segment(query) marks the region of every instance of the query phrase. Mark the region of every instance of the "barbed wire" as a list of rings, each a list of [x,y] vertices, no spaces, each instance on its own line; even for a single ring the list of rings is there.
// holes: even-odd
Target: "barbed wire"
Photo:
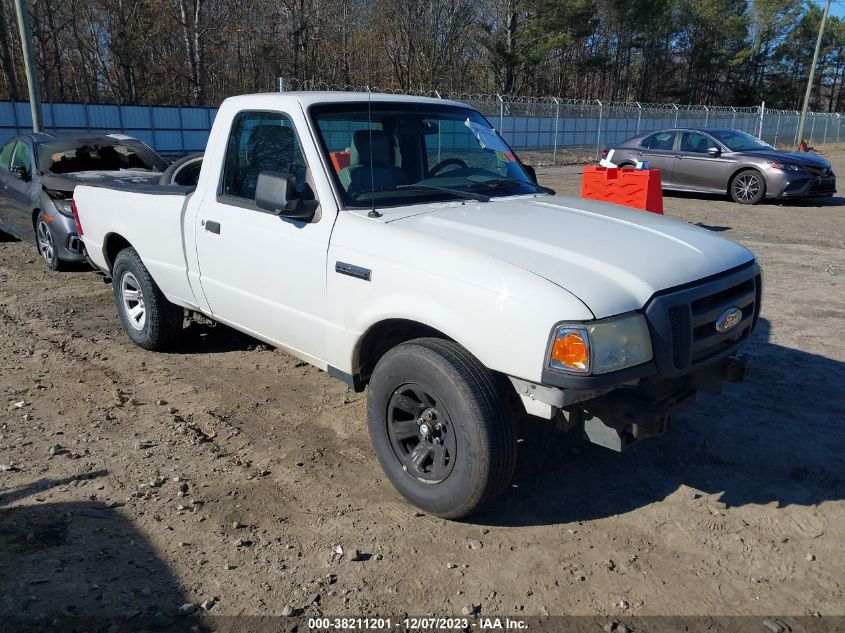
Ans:
[[[469,104],[490,120],[513,147],[530,158],[536,164],[557,164],[576,155],[599,157],[601,148],[610,146],[633,136],[668,128],[730,127],[749,133],[777,146],[794,147],[799,143],[798,133],[800,114],[797,110],[776,109],[760,106],[744,106],[607,101],[588,99],[442,91],[435,89],[404,90],[374,86],[344,85],[309,80],[284,82],[282,88],[315,91],[365,92],[391,94],[406,94],[458,101]],[[839,113],[809,112],[804,135],[813,143],[840,142],[845,136],[845,121]]]
[[[386,87],[332,83],[314,80],[292,80],[284,80],[285,90],[356,92],[366,92],[397,95],[406,94],[473,103],[497,104],[511,112],[519,108],[546,107],[564,110],[578,108],[587,109],[598,107],[607,111],[618,110],[639,110],[653,112],[665,111],[678,112],[680,118],[688,113],[709,113],[712,118],[723,118],[727,116],[757,114],[762,113],[766,116],[793,116],[801,114],[796,110],[776,109],[761,106],[739,106],[691,104],[659,103],[628,101],[604,101],[596,99],[582,99],[545,96],[504,95],[493,93],[477,93],[453,91],[441,91],[434,89],[405,90]],[[822,117],[827,116],[839,118],[841,114],[810,111],[807,116]]]

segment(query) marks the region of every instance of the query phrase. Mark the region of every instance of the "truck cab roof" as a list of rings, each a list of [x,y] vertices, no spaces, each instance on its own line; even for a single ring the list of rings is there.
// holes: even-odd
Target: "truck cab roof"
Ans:
[[[268,106],[272,104],[276,106],[289,105],[291,101],[297,102],[304,108],[317,104],[352,102],[358,102],[370,100],[374,102],[427,103],[458,106],[469,109],[468,105],[457,101],[428,97],[382,93],[353,92],[339,91],[292,91],[281,93],[277,92],[242,95],[231,97],[225,100],[224,103],[232,103],[242,107],[254,107],[258,105]]]

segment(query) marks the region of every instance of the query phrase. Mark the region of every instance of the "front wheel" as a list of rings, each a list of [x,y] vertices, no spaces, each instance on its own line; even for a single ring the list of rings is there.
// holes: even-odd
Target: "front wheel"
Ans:
[[[466,350],[452,341],[423,337],[397,346],[385,354],[375,368],[370,383],[368,401],[368,422],[371,439],[379,462],[393,485],[413,504],[438,516],[455,519],[468,516],[510,485],[516,462],[516,439],[514,427],[491,372]]]
[[[753,169],[748,169],[738,173],[731,182],[730,190],[730,194],[733,201],[742,204],[756,204],[762,200],[765,195],[766,189],[765,181],[762,175],[757,171]]]
[[[182,329],[184,310],[168,301],[159,288],[142,262],[137,252],[132,247],[121,251],[116,258],[112,273],[114,295],[118,312],[126,332],[131,340],[144,349],[157,351],[167,348]]]
[[[51,227],[43,210],[38,215],[36,221],[36,241],[39,253],[49,269],[57,272],[63,268],[63,263],[59,256],[55,238]]]

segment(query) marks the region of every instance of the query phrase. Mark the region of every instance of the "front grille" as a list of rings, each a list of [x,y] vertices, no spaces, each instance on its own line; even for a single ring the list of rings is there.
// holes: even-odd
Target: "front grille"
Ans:
[[[761,295],[761,281],[758,267],[755,263],[702,282],[662,293],[654,298],[645,311],[654,331],[666,333],[664,337],[657,337],[657,341],[663,340],[667,349],[661,350],[655,349],[655,360],[667,371],[678,374],[685,373],[731,353],[749,337],[757,322]],[[735,327],[724,333],[716,331],[716,322],[723,313],[734,306],[741,311],[741,319]]]
[[[831,168],[818,168],[814,167],[804,166],[803,169],[809,173],[815,176],[823,177],[827,177],[831,172]]]
[[[818,180],[810,189],[811,192],[831,192],[835,191],[836,183],[834,179],[828,178],[829,179]]]
[[[693,301],[691,307],[692,342],[690,352],[690,363],[696,364],[736,345],[740,340],[744,340],[750,332],[755,310],[755,279],[749,279],[741,283],[712,295]],[[725,333],[718,333],[715,326],[719,316],[732,307],[740,308],[742,315],[739,325]]]
[[[674,306],[668,310],[669,321],[670,327],[673,363],[676,368],[683,367],[684,359],[682,352],[682,330],[688,326],[688,322],[685,318],[686,306]]]

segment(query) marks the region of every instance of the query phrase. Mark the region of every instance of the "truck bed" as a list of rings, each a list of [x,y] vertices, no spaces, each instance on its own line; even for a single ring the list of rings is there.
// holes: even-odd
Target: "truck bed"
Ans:
[[[183,231],[185,213],[195,187],[133,183],[116,185],[82,185],[75,189],[74,198],[83,230],[82,239],[91,261],[104,271],[110,271],[112,264],[109,247],[115,240],[128,242],[139,254],[161,290],[171,301],[190,306],[196,303],[187,277],[187,263]]]

